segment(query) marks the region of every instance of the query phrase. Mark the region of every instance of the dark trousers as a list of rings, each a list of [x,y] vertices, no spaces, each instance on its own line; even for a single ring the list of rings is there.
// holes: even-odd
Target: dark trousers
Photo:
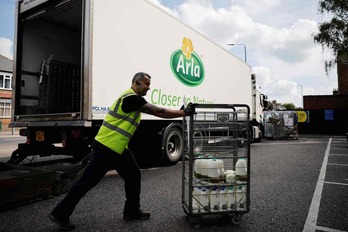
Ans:
[[[141,173],[132,153],[127,148],[122,155],[121,155],[111,150],[98,142],[95,141],[93,145],[93,154],[91,159],[80,179],[75,183],[62,201],[56,206],[52,212],[53,215],[63,220],[68,220],[81,198],[91,189],[96,186],[108,171],[112,170],[116,170],[121,178],[123,178],[125,185],[126,202],[124,208],[125,212],[138,212],[140,205]]]

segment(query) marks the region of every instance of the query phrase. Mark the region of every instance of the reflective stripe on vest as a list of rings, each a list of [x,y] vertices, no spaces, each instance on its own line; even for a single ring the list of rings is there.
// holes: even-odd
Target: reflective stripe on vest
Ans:
[[[118,99],[117,103],[113,110],[109,110],[108,114],[109,114],[118,119],[124,120],[128,122],[136,127],[139,125],[136,121],[140,113],[140,111],[139,111],[135,114],[134,118],[130,118],[129,116],[125,115],[118,114],[117,111],[119,109],[121,102],[123,99],[124,98],[135,94],[127,94]]]
[[[126,91],[116,100],[106,116],[103,122],[95,139],[104,145],[117,153],[122,154],[124,150],[127,146],[129,141],[130,140],[139,124],[141,116],[141,111],[136,111],[129,113],[123,112],[122,108],[123,100],[124,98],[132,95],[136,95],[132,88]]]

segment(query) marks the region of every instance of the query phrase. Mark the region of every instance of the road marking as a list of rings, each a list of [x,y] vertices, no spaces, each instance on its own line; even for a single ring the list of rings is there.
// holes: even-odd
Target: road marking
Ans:
[[[324,227],[318,226],[316,228],[321,231],[330,232],[345,232],[347,231],[342,231],[334,229]]]
[[[260,143],[253,143],[250,145],[255,146],[272,145],[290,145],[307,144],[316,144],[325,143],[327,142],[313,141],[306,141],[304,142],[276,142]]]
[[[346,145],[336,144],[332,144],[332,149],[335,149],[348,150],[348,146],[345,144]]]
[[[333,149],[331,150],[345,151],[347,151],[348,149],[346,148],[339,148],[336,146],[331,148]]]
[[[1,139],[5,142],[10,141],[25,141],[26,139],[19,137],[17,138],[9,138]]]
[[[330,156],[348,156],[348,154],[330,154]]]
[[[348,184],[346,183],[330,182],[326,182],[326,181],[323,183],[328,184],[339,185],[348,186]]]
[[[307,218],[304,227],[303,232],[315,232],[316,230],[316,226],[321,198],[324,182],[326,173],[326,169],[328,160],[332,138],[330,138],[328,143],[323,162],[316,187],[312,200]]]
[[[346,138],[341,138],[343,137],[339,138],[335,138],[335,142],[340,141],[347,141]]]
[[[331,163],[327,163],[327,165],[338,166],[348,166],[348,164],[343,164]]]

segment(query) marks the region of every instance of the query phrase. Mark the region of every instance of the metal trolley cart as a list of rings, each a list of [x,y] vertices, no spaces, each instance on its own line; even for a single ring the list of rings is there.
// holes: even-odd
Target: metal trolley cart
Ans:
[[[297,113],[294,111],[267,111],[269,112],[264,112],[264,116],[265,134],[264,134],[266,138],[279,139],[291,138],[298,139],[298,126]]]
[[[228,104],[194,104],[196,114],[189,117],[185,117],[183,121],[183,134],[185,142],[185,147],[182,162],[182,204],[184,212],[188,215],[189,221],[195,228],[201,225],[202,216],[220,214],[228,219],[230,215],[234,224],[239,224],[244,214],[249,212],[250,208],[250,130],[250,125],[249,118],[250,110],[248,106],[236,104],[232,105]]]

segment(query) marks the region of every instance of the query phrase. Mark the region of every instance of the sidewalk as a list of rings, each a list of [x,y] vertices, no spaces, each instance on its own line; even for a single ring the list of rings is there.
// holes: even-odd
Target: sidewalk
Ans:
[[[18,143],[25,143],[26,139],[25,137],[19,135],[19,129],[11,130],[13,129],[7,129],[6,127],[6,130],[1,130],[0,133],[0,162],[4,162],[4,160],[8,160],[12,153],[12,152],[18,148]]]
[[[0,138],[9,137],[22,137],[19,134],[19,129],[15,129],[5,128],[7,129],[2,129],[0,132]]]

